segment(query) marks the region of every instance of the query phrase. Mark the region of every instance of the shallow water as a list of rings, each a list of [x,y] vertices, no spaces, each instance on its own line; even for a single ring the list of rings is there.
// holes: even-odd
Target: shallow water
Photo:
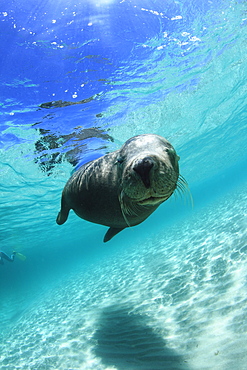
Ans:
[[[1,179],[0,188],[1,218],[0,227],[1,247],[7,254],[15,250],[25,255],[26,259],[0,265],[0,363],[2,369],[100,369],[134,370],[139,369],[246,369],[246,316],[247,247],[246,226],[246,141],[246,3],[240,1],[204,2],[118,1],[93,1],[65,3],[61,0],[54,6],[53,2],[6,3],[0,10],[1,52],[4,57],[1,61],[0,163]],[[60,203],[61,190],[75,166],[120,147],[130,136],[149,132],[156,133],[169,139],[180,156],[180,168],[190,187],[194,203],[193,208],[188,195],[172,197],[141,225],[124,231],[107,244],[102,242],[106,227],[84,222],[71,213],[66,224],[60,227],[55,222]]]

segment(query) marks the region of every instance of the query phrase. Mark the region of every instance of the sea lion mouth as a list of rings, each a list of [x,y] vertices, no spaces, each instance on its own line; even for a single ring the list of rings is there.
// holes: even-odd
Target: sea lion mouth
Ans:
[[[143,205],[154,205],[159,204],[163,202],[169,198],[169,196],[157,197],[155,197],[151,196],[151,197],[144,199],[140,201],[138,201],[138,204]]]

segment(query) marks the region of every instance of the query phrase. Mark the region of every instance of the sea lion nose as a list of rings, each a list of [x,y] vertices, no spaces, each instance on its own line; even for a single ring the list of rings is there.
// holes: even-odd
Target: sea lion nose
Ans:
[[[133,168],[136,173],[140,176],[146,188],[149,188],[150,186],[150,172],[152,168],[154,165],[153,159],[150,157],[145,157],[139,161],[135,164]]]

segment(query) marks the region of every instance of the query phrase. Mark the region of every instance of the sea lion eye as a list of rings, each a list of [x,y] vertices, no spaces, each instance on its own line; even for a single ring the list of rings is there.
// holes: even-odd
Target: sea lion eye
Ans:
[[[117,163],[120,164],[122,164],[124,160],[122,159],[124,158],[120,157],[117,159]]]
[[[178,156],[173,148],[166,148],[165,150],[168,154],[170,156],[175,157],[178,162],[180,159],[180,157]]]
[[[174,150],[171,148],[166,148],[165,150],[169,155],[174,154]]]
[[[167,152],[170,159],[172,165],[174,166],[179,161],[180,157],[178,156],[173,148],[166,148],[165,151]]]

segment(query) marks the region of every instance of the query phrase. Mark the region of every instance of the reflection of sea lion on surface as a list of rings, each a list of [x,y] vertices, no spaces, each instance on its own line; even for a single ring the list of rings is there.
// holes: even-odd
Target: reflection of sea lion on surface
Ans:
[[[57,164],[61,163],[64,159],[74,166],[78,166],[82,157],[84,157],[88,150],[87,140],[97,140],[99,145],[98,150],[103,150],[106,148],[105,141],[113,141],[113,138],[104,131],[98,128],[90,128],[82,129],[81,127],[77,127],[69,134],[59,135],[48,129],[38,128],[40,139],[35,142],[35,155],[36,153],[35,161],[43,171],[50,175]],[[66,151],[63,151],[63,147],[66,147]]]
[[[83,219],[110,227],[107,232],[104,239],[105,243],[124,228],[136,225],[144,221],[157,207],[171,196],[177,187],[182,188],[186,183],[179,175],[178,157],[173,147],[167,140],[160,136],[150,134],[136,136],[128,140],[120,149],[88,163],[79,168],[70,178],[64,188],[61,201],[61,209],[57,217],[57,223],[61,226],[67,219],[70,209],[73,209],[76,214]]]

